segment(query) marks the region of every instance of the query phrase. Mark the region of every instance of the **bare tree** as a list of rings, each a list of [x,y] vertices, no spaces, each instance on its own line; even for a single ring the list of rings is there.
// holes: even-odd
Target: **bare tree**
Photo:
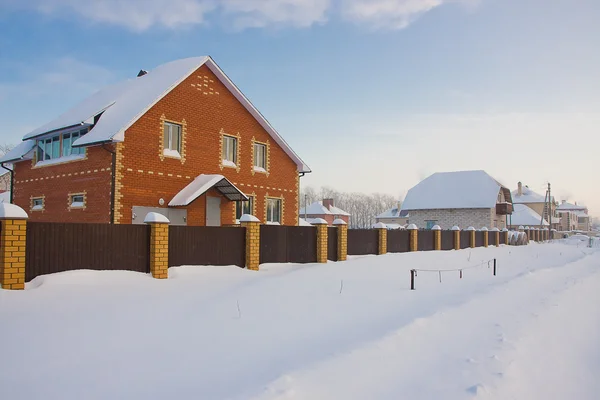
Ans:
[[[10,173],[6,169],[0,168],[0,190],[5,191],[10,190],[10,178],[11,180]],[[4,155],[14,148],[14,145],[5,143],[0,145],[0,156]]]
[[[300,194],[304,202],[305,197],[308,205],[316,201],[326,198],[330,198],[334,199],[334,205],[351,214],[349,227],[358,229],[363,228],[370,228],[375,221],[375,217],[384,211],[393,207],[398,204],[398,200],[391,195],[376,193],[369,195],[362,193],[357,193],[339,192],[330,187],[321,187],[318,191],[310,187],[305,187]]]

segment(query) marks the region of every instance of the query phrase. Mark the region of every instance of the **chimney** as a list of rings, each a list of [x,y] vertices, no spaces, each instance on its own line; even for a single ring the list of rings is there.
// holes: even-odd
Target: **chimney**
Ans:
[[[523,192],[522,191],[522,182],[518,182],[518,196],[522,196]]]
[[[324,206],[329,210],[333,207],[334,203],[333,199],[323,199],[322,202],[323,206]]]
[[[402,201],[401,203],[400,199],[397,203],[398,214],[400,213]]]
[[[141,69],[137,75],[137,77],[140,77],[147,74],[149,72],[147,71],[142,69],[142,71]]]

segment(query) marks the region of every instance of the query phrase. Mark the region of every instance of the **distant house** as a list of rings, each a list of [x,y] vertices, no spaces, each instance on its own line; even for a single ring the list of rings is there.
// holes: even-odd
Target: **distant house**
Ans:
[[[517,229],[521,226],[526,227],[526,226],[535,228],[546,229],[549,227],[549,223],[539,214],[531,208],[524,204],[513,204],[513,212],[509,218],[508,227],[511,229]]]
[[[507,215],[511,214],[513,210],[510,190],[482,170],[474,171],[440,172],[433,174],[410,189],[401,209],[410,213],[410,223],[420,228],[429,229],[438,224],[442,229],[449,229],[456,225],[463,229],[472,226],[476,228],[484,227],[501,229],[507,226]]]
[[[327,221],[328,225],[332,225],[335,219],[341,219],[348,224],[349,222],[350,214],[347,212],[339,208],[334,206],[334,199],[323,199],[322,201],[318,201],[311,204],[305,208],[301,208],[298,216],[310,223],[317,218],[321,218]]]
[[[564,218],[564,224],[561,224],[562,230],[570,231],[574,230],[587,231],[591,230],[591,222],[587,207],[580,205],[578,205],[576,201],[574,204],[563,200],[561,204],[557,208],[557,212],[561,217],[561,222]]]
[[[548,206],[548,201],[547,196],[539,194],[532,190],[527,186],[522,184],[522,182],[518,182],[517,189],[512,192],[513,205],[522,204],[528,207],[541,217],[542,215],[546,221],[549,221]],[[559,229],[560,225],[560,218],[556,213],[556,207],[554,203],[554,197],[550,198],[551,209],[550,214],[552,217],[552,228]],[[522,223],[514,222],[515,215],[514,214],[509,218],[508,225],[518,227]],[[539,220],[535,226],[540,225]],[[517,212],[517,208],[515,207],[515,213]],[[524,226],[532,224],[526,223]],[[525,215],[522,212],[521,215]]]
[[[397,229],[406,225],[409,223],[409,215],[408,211],[402,210],[400,201],[397,205],[391,208],[376,216],[376,223],[382,222],[392,229]]]

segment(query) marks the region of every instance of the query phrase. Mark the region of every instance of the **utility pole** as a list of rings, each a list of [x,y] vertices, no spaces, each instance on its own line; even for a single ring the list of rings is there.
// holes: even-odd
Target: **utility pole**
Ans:
[[[306,192],[304,197],[305,197],[304,201],[305,199],[305,207],[304,207],[305,209],[304,218],[306,222],[307,216],[307,196]]]
[[[549,232],[548,236],[549,240],[553,239],[552,236],[552,204],[551,189],[551,185],[549,181],[548,183],[548,208],[549,228]]]

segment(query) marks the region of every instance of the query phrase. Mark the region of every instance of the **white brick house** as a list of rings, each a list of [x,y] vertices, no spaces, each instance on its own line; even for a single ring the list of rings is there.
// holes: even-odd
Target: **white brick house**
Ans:
[[[483,171],[473,171],[443,172],[433,174],[410,189],[401,209],[410,213],[409,222],[420,228],[430,229],[433,225],[438,225],[443,229],[449,229],[456,225],[463,229],[472,226],[478,229],[482,227],[501,229],[507,227],[506,216],[512,212],[512,200],[510,190]]]

